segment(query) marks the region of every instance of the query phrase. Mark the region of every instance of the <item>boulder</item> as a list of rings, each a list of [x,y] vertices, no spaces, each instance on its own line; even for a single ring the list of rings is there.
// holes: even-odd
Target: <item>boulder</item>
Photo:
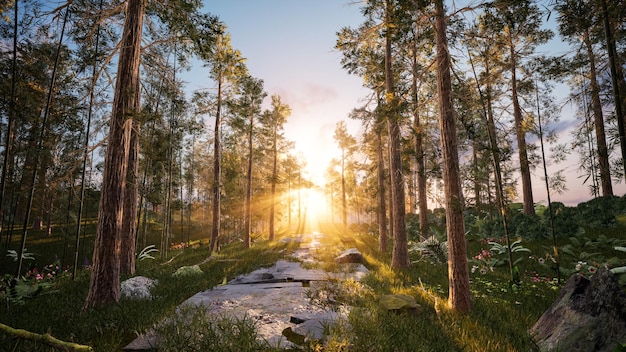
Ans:
[[[529,331],[541,351],[569,351],[573,352],[592,351],[605,352],[614,351],[618,343],[626,343],[626,295],[619,285],[617,278],[609,270],[601,269],[590,279],[578,274],[570,277],[560,292],[559,296]]]
[[[121,283],[121,293],[122,297],[127,297],[133,299],[151,299],[150,288],[156,285],[157,281],[146,277],[140,276],[136,276],[126,280]]]
[[[363,263],[364,259],[361,253],[355,248],[350,248],[341,253],[341,254],[334,259],[336,263]]]

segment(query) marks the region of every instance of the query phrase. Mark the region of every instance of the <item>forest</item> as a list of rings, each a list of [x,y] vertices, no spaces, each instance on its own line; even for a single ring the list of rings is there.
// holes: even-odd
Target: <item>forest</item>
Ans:
[[[282,95],[268,93],[262,77],[252,77],[244,53],[233,47],[227,24],[211,12],[210,3],[197,0],[15,0],[0,2],[0,152],[0,276],[0,350],[117,350],[177,311],[176,307],[195,293],[225,284],[230,279],[288,257],[294,246],[280,240],[298,234],[323,232],[325,253],[317,253],[325,271],[342,271],[332,258],[340,249],[359,248],[370,273],[356,290],[350,282],[333,287],[331,305],[367,308],[350,310],[346,325],[331,326],[326,340],[307,340],[289,348],[306,351],[499,351],[544,350],[528,331],[555,300],[569,277],[591,278],[600,270],[612,272],[622,292],[626,283],[626,196],[617,194],[626,179],[626,26],[626,4],[621,0],[484,0],[462,2],[414,0],[357,0],[363,23],[339,29],[331,46],[342,56],[338,63],[346,74],[360,78],[368,93],[346,118],[362,126],[358,134],[351,133],[345,120],[337,119],[333,136],[338,155],[327,165],[323,185],[308,177],[307,164],[284,133],[293,111]],[[211,351],[282,350],[256,341],[245,320],[226,322],[237,328],[216,332]],[[153,300],[133,302],[121,293],[121,281],[140,275],[158,279]],[[383,294],[411,295],[425,311],[386,315],[376,304]],[[182,77],[197,64],[207,68],[209,88],[190,92]],[[163,330],[164,341],[179,341],[176,347],[162,345],[158,350],[194,350],[194,336]],[[574,184],[585,203],[567,204],[551,200]],[[626,350],[626,329],[619,336],[595,350]],[[540,48],[556,40],[569,50],[555,57]],[[178,268],[197,265],[201,276],[171,277]],[[548,200],[539,202],[532,187],[542,189]]]

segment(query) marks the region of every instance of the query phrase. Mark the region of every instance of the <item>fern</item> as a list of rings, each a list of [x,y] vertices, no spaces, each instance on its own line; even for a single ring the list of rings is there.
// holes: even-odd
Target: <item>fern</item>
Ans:
[[[156,258],[151,254],[154,253],[159,252],[159,251],[154,244],[146,246],[137,256],[137,259],[141,261],[146,259],[150,259],[154,260]]]

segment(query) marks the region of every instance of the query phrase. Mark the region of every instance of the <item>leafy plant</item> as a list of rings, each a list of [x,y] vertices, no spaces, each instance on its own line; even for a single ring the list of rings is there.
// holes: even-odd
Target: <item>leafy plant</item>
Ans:
[[[447,263],[448,255],[448,250],[447,241],[440,241],[436,236],[432,236],[421,242],[411,242],[409,248],[409,253],[415,253],[419,254],[423,258],[427,258],[434,264],[442,264]]]
[[[497,266],[502,265],[508,263],[508,245],[496,242],[492,241],[488,242],[491,246],[490,251],[496,255],[504,255],[504,258],[498,258],[493,262],[493,266]],[[522,240],[520,239],[515,241],[510,245],[511,253],[515,253],[526,252],[530,254],[531,250],[521,245]],[[517,265],[524,257],[523,256],[518,258],[513,261],[513,266]]]
[[[51,286],[53,284],[49,281],[36,281],[32,282],[23,278],[16,278],[8,274],[6,274],[0,282],[0,293],[3,293],[6,303],[14,303],[20,305],[24,304],[26,300],[34,297],[43,292],[43,290]]]
[[[146,246],[137,256],[138,260],[142,261],[146,259],[150,259],[154,260],[156,258],[151,254],[154,253],[159,252],[159,251],[154,244],[153,244]]]
[[[22,253],[22,259],[25,260],[35,260],[33,253],[29,253],[26,248],[25,248],[23,252]],[[7,257],[11,257],[14,261],[18,261],[19,257],[19,255],[17,251],[13,250],[7,250]]]

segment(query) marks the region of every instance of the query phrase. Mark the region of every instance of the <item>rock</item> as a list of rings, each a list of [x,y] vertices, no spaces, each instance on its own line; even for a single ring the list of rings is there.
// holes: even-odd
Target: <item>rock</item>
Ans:
[[[355,248],[351,248],[347,250],[346,250],[334,259],[336,263],[363,263],[364,259],[361,253]]]
[[[626,341],[626,295],[619,286],[617,278],[608,270],[601,269],[590,279],[578,274],[570,277],[560,292],[559,296],[529,331],[541,351],[569,351],[573,352],[592,351],[606,352],[615,350],[617,344]]]
[[[198,265],[195,265],[191,266],[184,266],[179,268],[174,272],[172,276],[174,277],[178,277],[195,275],[199,275],[203,274],[203,272]]]
[[[146,277],[140,276],[136,276],[126,280],[121,283],[121,296],[133,299],[151,299],[150,288],[157,284],[157,281]]]
[[[415,300],[415,298],[411,296],[403,294],[391,294],[387,295],[383,295],[380,300],[380,303],[383,308],[389,311],[400,313],[401,312],[418,313],[422,308]]]
[[[282,335],[286,337],[287,341],[288,341],[296,345],[300,346],[304,345],[306,336],[304,335],[299,334],[293,331],[292,327],[287,327],[282,331]]]

